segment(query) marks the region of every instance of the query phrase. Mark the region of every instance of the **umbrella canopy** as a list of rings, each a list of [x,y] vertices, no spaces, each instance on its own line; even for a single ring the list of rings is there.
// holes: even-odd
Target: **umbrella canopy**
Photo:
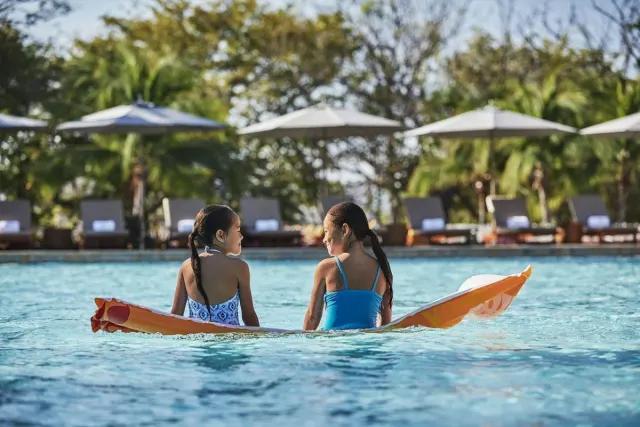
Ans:
[[[577,129],[550,121],[510,111],[501,110],[489,105],[481,109],[471,111],[418,128],[405,132],[405,137],[412,137],[426,135],[448,138],[491,138],[537,136],[543,136],[558,133],[575,133]]]
[[[249,126],[240,130],[238,134],[263,138],[276,137],[304,137],[325,139],[358,136],[364,137],[387,134],[391,134],[404,128],[400,122],[351,110],[335,108],[322,104],[302,109],[282,116]]]
[[[80,120],[63,123],[56,130],[83,133],[125,133],[148,134],[162,134],[189,131],[202,131],[222,129],[226,126],[218,122],[168,108],[155,106],[154,104],[139,101],[130,105],[122,105],[84,116]]]
[[[584,135],[594,136],[609,137],[613,138],[618,137],[630,137],[640,135],[640,112],[633,114],[624,117],[612,120],[588,127],[581,130],[580,133]]]
[[[57,127],[58,131],[74,132],[87,134],[91,133],[114,134],[120,133],[141,134],[164,134],[191,131],[221,130],[226,125],[211,120],[164,107],[158,107],[153,104],[139,101],[130,105],[122,105],[84,116],[80,120],[63,123]],[[144,222],[145,175],[144,166],[138,165],[137,170],[134,166],[134,176],[140,176],[136,181],[134,196],[134,203],[133,212],[141,218],[140,225],[140,247],[144,248],[145,227]]]
[[[404,137],[413,137],[425,135],[447,138],[489,138],[489,158],[490,194],[495,194],[495,187],[493,147],[495,138],[511,137],[544,136],[559,133],[575,133],[576,129],[565,125],[510,111],[501,110],[490,105],[483,108],[471,111],[406,132]]]
[[[47,123],[43,121],[28,118],[20,117],[4,114],[0,114],[0,131],[9,131],[32,130],[43,130],[47,129]]]

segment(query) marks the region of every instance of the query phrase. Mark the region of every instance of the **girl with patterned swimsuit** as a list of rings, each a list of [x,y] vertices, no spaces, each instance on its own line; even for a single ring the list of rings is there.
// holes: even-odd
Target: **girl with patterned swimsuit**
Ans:
[[[182,264],[178,273],[171,314],[184,315],[186,306],[190,318],[230,325],[239,325],[239,308],[241,309],[243,323],[248,326],[259,326],[259,321],[253,305],[250,283],[250,272],[246,262],[238,258],[231,257],[228,255],[239,255],[241,251],[241,242],[243,237],[240,231],[240,218],[230,207],[219,205],[211,205],[199,211],[196,217],[193,229],[188,238],[188,243],[191,250],[191,257]],[[198,253],[197,247],[204,247],[204,252]]]

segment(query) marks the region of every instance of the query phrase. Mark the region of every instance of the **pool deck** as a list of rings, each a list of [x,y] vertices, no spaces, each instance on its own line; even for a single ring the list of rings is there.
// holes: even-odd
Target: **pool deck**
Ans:
[[[582,244],[563,244],[561,245],[500,245],[488,247],[482,246],[426,246],[404,247],[384,247],[388,257],[397,258],[479,257],[485,258],[504,257],[611,256],[640,256],[640,244],[602,244],[598,245]],[[45,250],[0,251],[0,263],[68,262],[131,262],[182,261],[189,257],[189,252],[185,249],[165,250]],[[327,257],[326,249],[319,247],[296,248],[244,248],[242,258],[257,260],[296,260],[300,259],[317,260]]]

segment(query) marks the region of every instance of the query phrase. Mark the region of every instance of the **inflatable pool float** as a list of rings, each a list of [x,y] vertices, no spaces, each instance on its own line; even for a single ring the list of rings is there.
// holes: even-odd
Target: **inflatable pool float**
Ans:
[[[489,275],[478,275],[470,277],[460,286],[458,291],[439,299],[395,320],[384,326],[371,329],[361,330],[367,332],[382,332],[396,329],[412,327],[449,328],[461,322],[466,315],[484,318],[495,317],[506,310],[532,273],[532,266],[527,266],[521,273],[507,276]],[[215,334],[241,333],[246,334],[318,333],[324,331],[309,331],[278,329],[262,327],[232,326],[197,320],[161,312],[113,298],[95,298],[97,308],[91,319],[92,331],[157,333],[169,335],[210,333]]]

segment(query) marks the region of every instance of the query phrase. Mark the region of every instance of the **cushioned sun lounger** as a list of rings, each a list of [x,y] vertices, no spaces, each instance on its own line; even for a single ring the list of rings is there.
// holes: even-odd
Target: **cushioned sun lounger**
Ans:
[[[431,197],[416,198],[404,198],[404,204],[409,221],[409,229],[407,235],[407,245],[412,246],[418,244],[439,244],[456,243],[469,244],[472,240],[472,233],[473,229],[468,227],[460,228],[456,228],[448,225],[445,211],[441,199],[438,197]]]
[[[15,200],[11,201],[0,201],[0,248],[7,249],[26,249],[31,247],[32,241],[31,216],[31,203],[27,200]]]
[[[607,209],[601,197],[593,194],[582,195],[576,196],[569,199],[569,206],[573,221],[580,224],[583,235],[595,237],[600,242],[616,241],[617,239],[608,237],[615,236],[628,236],[628,241],[637,242],[638,225],[633,226],[627,225],[613,224],[611,220]]]
[[[279,203],[277,199],[270,198],[250,197],[243,197],[240,202],[242,225],[242,231],[245,237],[243,244],[247,246],[296,246],[301,244],[302,240],[302,235],[300,231],[296,230],[285,230],[282,222]]]
[[[87,249],[126,248],[129,235],[125,227],[124,222],[123,206],[121,200],[83,200],[80,204],[82,224],[82,236],[81,247]]]
[[[493,214],[494,222],[494,227],[497,237],[498,243],[554,243],[556,230],[555,226],[536,226],[531,223],[527,210],[526,203],[524,198],[508,198],[492,196],[488,196],[486,200],[488,211]]]
[[[171,247],[187,247],[187,239],[193,228],[195,217],[199,210],[205,207],[205,203],[201,199],[168,198],[164,198],[162,202],[165,226],[166,231],[165,235],[167,245]]]

